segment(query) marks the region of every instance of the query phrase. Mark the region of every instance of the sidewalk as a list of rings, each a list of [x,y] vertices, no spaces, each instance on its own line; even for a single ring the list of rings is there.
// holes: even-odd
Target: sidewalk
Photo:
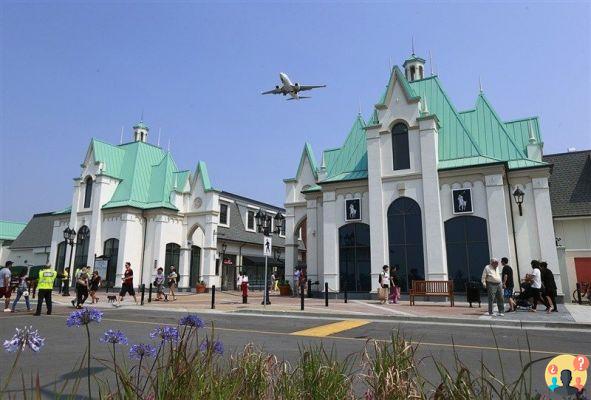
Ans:
[[[479,308],[476,303],[472,309],[468,303],[455,301],[455,307],[450,307],[448,302],[432,301],[417,301],[415,306],[410,306],[408,300],[403,300],[398,304],[381,304],[376,300],[349,300],[347,304],[341,299],[329,299],[329,306],[325,307],[324,298],[305,298],[305,311],[300,310],[300,298],[280,296],[270,292],[271,305],[262,306],[262,291],[251,292],[248,298],[248,304],[242,304],[241,293],[236,291],[216,291],[215,311],[231,313],[253,313],[318,316],[341,318],[368,317],[406,321],[445,322],[514,326],[531,326],[585,328],[591,329],[591,305],[559,304],[559,312],[547,314],[543,308],[535,313],[523,310],[511,313],[506,313],[504,317],[492,317],[488,315],[486,302]],[[143,306],[137,306],[138,309],[162,310],[192,312],[211,312],[211,293],[198,294],[181,292],[177,295],[177,301],[157,301],[148,302],[148,294],[146,293]],[[114,306],[106,301],[106,293],[99,293],[100,301],[96,306],[101,308]],[[126,308],[136,308],[131,297],[127,296],[122,304]],[[54,301],[68,306],[70,300],[61,296],[54,296]],[[138,300],[142,297],[138,293]]]

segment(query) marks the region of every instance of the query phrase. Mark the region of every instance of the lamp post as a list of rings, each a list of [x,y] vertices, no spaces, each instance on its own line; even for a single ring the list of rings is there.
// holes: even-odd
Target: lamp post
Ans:
[[[519,215],[522,216],[522,207],[524,196],[525,193],[518,187],[517,187],[513,193],[513,196],[515,201],[518,206],[519,211]]]
[[[258,233],[263,233],[264,236],[269,236],[273,233],[280,234],[284,233],[284,216],[279,212],[273,217],[260,209],[255,216]],[[267,252],[265,252],[264,287],[264,296],[262,304],[266,307],[267,304],[271,304],[269,300],[268,281],[268,259]],[[272,222],[273,218],[275,222],[275,229],[272,229]]]
[[[224,274],[224,268],[223,270],[224,265],[224,261],[227,248],[227,244],[226,243],[222,243],[221,249],[222,247],[220,263],[221,272],[222,278]],[[224,285],[223,284],[223,278],[222,280],[222,284],[220,289],[223,290]],[[216,275],[220,274],[220,270],[219,272],[218,270]]]
[[[76,231],[68,227],[63,231],[63,235],[67,245],[70,245],[70,252],[68,268],[68,276],[64,282],[64,286],[62,296],[70,296],[69,289],[69,285],[71,273],[72,256],[73,254],[74,240],[76,237]]]

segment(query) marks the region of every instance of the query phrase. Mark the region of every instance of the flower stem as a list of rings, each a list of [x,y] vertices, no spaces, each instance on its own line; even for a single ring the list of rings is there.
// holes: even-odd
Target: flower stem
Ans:
[[[140,357],[138,369],[137,376],[136,391],[139,390],[139,386],[141,371],[142,363],[144,356],[143,358],[143,355],[141,356]],[[139,393],[137,393],[138,395],[138,399],[139,397]]]
[[[90,348],[91,344],[90,337],[90,333],[89,329],[88,324],[85,324],[86,331],[87,335],[87,375],[88,391],[89,399],[92,399],[91,391],[90,372]]]
[[[120,388],[117,369],[118,367],[116,362],[115,343],[113,343],[113,363],[115,375],[117,386],[117,398],[120,398],[120,392],[121,394]]]
[[[0,391],[0,398],[2,398],[1,393],[4,393],[10,381],[19,359],[22,352],[22,347],[19,347],[16,356],[9,373],[7,378],[1,390]]]
[[[156,363],[161,352],[162,346],[163,348],[164,343],[162,340],[161,342],[157,352],[156,356],[148,374],[145,382],[141,392],[143,394],[144,391],[147,385],[148,381],[151,376]]]

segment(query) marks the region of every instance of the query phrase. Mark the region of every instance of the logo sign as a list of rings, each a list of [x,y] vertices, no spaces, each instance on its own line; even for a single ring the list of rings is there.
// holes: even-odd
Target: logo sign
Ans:
[[[362,219],[361,210],[361,199],[358,198],[354,199],[347,199],[345,202],[345,221],[357,221]]]
[[[264,236],[263,247],[263,252],[264,256],[272,256],[272,237],[268,236]]]
[[[473,208],[471,190],[470,188],[464,188],[460,189],[452,189],[453,214],[462,214],[473,213]]]
[[[589,367],[589,360],[586,356],[582,355],[561,354],[550,360],[546,366],[544,378],[549,391],[561,396],[561,398],[574,398],[578,394],[582,394],[587,384],[587,370]]]

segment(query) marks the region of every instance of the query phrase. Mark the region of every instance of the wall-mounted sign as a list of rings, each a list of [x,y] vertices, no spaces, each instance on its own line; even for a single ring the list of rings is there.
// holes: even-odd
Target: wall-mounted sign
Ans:
[[[345,202],[345,221],[356,221],[362,219],[361,210],[361,199],[357,198],[358,199],[347,199]]]
[[[472,213],[473,211],[472,197],[470,188],[464,188],[460,189],[452,189],[453,213],[458,214]]]

